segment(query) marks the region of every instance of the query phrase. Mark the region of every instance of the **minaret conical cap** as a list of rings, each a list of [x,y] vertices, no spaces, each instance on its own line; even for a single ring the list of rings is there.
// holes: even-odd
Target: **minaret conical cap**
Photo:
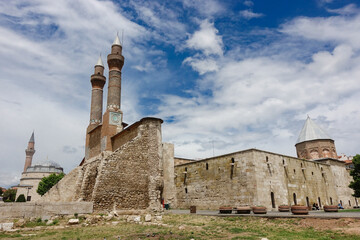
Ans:
[[[104,67],[101,57],[101,55],[100,55],[97,62],[95,66],[100,66]]]
[[[120,45],[121,46],[120,40],[118,36],[118,34],[117,34],[115,39],[113,43],[113,45]]]
[[[303,127],[297,140],[296,144],[302,142],[313,140],[322,139],[333,139],[319,126],[308,116],[308,117]]]
[[[30,142],[35,142],[34,137],[34,130],[29,141]]]

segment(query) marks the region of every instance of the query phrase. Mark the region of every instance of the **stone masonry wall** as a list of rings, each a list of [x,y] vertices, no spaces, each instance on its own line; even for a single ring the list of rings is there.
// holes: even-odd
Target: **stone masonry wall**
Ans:
[[[344,208],[351,208],[354,206],[358,206],[358,200],[351,195],[354,193],[353,190],[348,187],[348,186],[352,180],[353,180],[345,166],[345,164],[343,161],[339,161],[334,159],[324,159],[319,161],[330,165],[332,177],[333,177],[335,186],[335,190],[338,196],[337,202],[334,203],[339,204],[337,203],[341,202]]]
[[[179,208],[187,208],[192,205],[196,205],[200,209],[216,209],[221,206],[258,205],[266,206],[269,209],[276,208],[282,204],[295,205],[293,204],[310,205],[317,203],[321,206],[333,204],[337,204],[342,198],[344,203],[350,199],[352,205],[355,204],[355,199],[351,197],[350,189],[347,186],[348,176],[345,172],[345,167],[311,161],[253,149],[244,151],[225,155],[185,164],[175,166],[175,181]],[[344,207],[349,207],[349,205],[344,204]],[[338,177],[344,180],[335,179]],[[333,175],[334,171],[337,175]]]
[[[176,200],[176,191],[174,179],[174,145],[170,143],[163,143],[163,171],[164,185],[163,194],[164,203],[166,204],[170,204],[171,207],[177,205]]]
[[[236,153],[230,154],[175,166],[175,181],[177,193],[177,208],[189,208],[189,206],[194,205],[201,209],[216,209],[220,206],[228,206],[251,205],[257,199],[255,170],[250,151]]]

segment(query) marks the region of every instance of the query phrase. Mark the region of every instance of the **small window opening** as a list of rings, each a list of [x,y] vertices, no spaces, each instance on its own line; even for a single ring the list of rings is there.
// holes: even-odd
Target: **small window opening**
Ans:
[[[283,161],[283,165],[285,165],[285,160],[283,158],[282,163]]]
[[[301,162],[301,168],[303,168],[303,164]]]
[[[296,172],[295,168],[294,170],[293,170],[295,174]]]
[[[274,194],[275,193],[271,192],[271,196],[272,208],[276,208],[275,199]]]
[[[185,193],[187,194],[188,193],[188,189],[186,187],[185,189]]]
[[[100,75],[100,72],[98,72],[98,75]]]
[[[295,205],[297,205],[296,193],[293,193],[294,206]]]
[[[184,184],[186,184],[187,174],[187,168],[185,168],[184,177]]]
[[[343,205],[342,200],[340,200],[340,203],[342,207]]]
[[[233,179],[234,167],[234,161],[235,163],[234,158],[232,158],[231,161],[231,168],[230,179]]]
[[[310,206],[309,198],[307,196],[306,199],[307,207],[311,207]]]
[[[314,175],[313,171],[312,174],[313,175]]]
[[[322,206],[320,197],[318,197],[319,208],[320,207],[321,209]]]
[[[349,206],[351,206],[351,201],[349,199],[348,203],[349,201]]]
[[[27,196],[27,200],[25,201],[31,201],[31,196]]]
[[[333,205],[333,201],[331,196],[330,199],[330,204]]]
[[[206,164],[206,170],[208,170],[208,166],[209,166],[207,162]]]
[[[268,156],[266,156],[266,162],[268,162]]]

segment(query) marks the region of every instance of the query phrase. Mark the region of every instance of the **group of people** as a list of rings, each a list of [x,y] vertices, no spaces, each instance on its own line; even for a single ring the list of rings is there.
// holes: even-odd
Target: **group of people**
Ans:
[[[312,210],[320,210],[320,208],[318,204],[317,203],[313,203]],[[338,204],[338,209],[344,209],[341,202]]]

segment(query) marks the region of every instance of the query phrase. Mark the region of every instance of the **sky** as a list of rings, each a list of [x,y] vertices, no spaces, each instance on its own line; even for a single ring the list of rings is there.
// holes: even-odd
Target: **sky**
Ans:
[[[8,1],[2,0],[0,6],[0,186],[8,187],[19,183],[25,160],[25,149],[33,131],[35,132],[35,153],[32,164],[49,160],[59,163],[67,173],[77,166],[84,156],[85,131],[89,122],[91,89],[90,78],[100,53],[105,64],[117,31],[122,41],[125,63],[122,72],[122,89],[121,108],[124,113],[124,122],[131,124],[147,116],[157,117],[163,119],[162,131],[163,141],[174,143],[176,157],[199,159],[254,148],[296,157],[294,144],[308,115],[334,139],[338,154],[354,155],[360,152],[360,2],[353,0],[277,0],[273,1],[261,0],[226,1],[208,0],[184,0],[162,1],[126,0],[120,1],[100,0],[16,0]],[[104,74],[108,77],[108,66]],[[106,103],[106,89],[103,95]]]

